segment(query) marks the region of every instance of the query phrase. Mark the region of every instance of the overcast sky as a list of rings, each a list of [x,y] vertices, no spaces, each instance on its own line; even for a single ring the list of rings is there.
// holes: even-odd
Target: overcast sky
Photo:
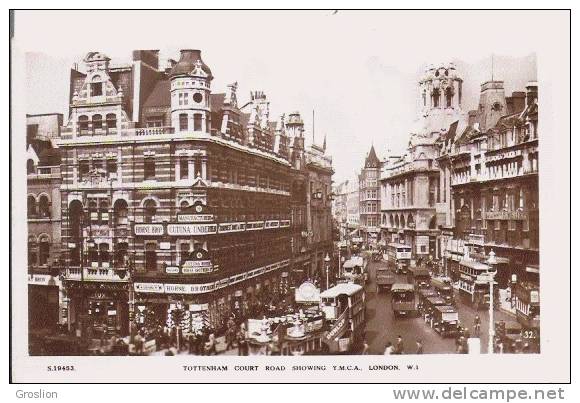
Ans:
[[[506,94],[522,89],[527,81],[536,79],[535,33],[523,32],[525,13],[521,11],[489,14],[480,11],[467,16],[456,12],[330,12],[177,12],[91,12],[89,16],[60,10],[52,22],[46,13],[16,13],[17,50],[28,51],[26,70],[26,101],[28,113],[67,112],[70,66],[81,61],[87,51],[102,51],[112,58],[113,64],[130,61],[132,49],[160,49],[163,58],[179,58],[179,48],[202,49],[202,57],[213,73],[212,92],[223,92],[228,83],[238,81],[238,97],[241,104],[247,102],[250,90],[263,90],[269,98],[272,118],[296,110],[300,111],[306,124],[308,144],[312,141],[312,111],[315,110],[315,137],[318,144],[327,135],[327,151],[333,158],[335,183],[354,177],[372,143],[380,157],[384,157],[388,151],[403,153],[409,138],[408,131],[416,117],[417,82],[426,64],[454,61],[464,81],[464,110],[476,108],[481,82],[491,79],[491,55],[494,54],[494,78],[505,80]],[[19,26],[34,27],[42,23],[54,29],[18,31]],[[89,21],[104,21],[106,26],[95,30],[87,29]],[[482,21],[494,21],[490,25],[478,28]]]

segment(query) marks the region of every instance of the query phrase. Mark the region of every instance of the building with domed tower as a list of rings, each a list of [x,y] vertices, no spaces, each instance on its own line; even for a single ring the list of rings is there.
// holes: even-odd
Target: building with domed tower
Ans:
[[[169,60],[163,67],[157,50],[135,50],[131,64],[116,65],[101,52],[88,52],[82,69],[76,68],[71,71],[70,113],[57,142],[60,151],[63,180],[61,187],[63,278],[68,301],[69,326],[88,337],[114,333],[127,334],[135,327],[156,323],[164,325],[172,309],[184,309],[190,326],[221,326],[230,316],[243,317],[258,304],[280,299],[296,256],[302,259],[298,264],[310,263],[310,234],[309,195],[322,191],[322,204],[329,198],[330,181],[326,190],[315,185],[314,193],[309,191],[309,171],[323,169],[330,179],[332,168],[324,149],[316,150],[305,149],[301,120],[298,112],[277,122],[270,119],[269,100],[263,91],[253,91],[247,103],[238,102],[237,83],[230,84],[223,93],[212,93],[213,74],[198,50],[182,50],[178,61]]]
[[[386,243],[402,243],[412,246],[413,257],[425,259],[440,257],[440,248],[438,244],[439,227],[445,219],[443,208],[445,197],[440,188],[440,175],[437,159],[439,151],[438,141],[441,134],[446,131],[453,122],[466,120],[466,115],[462,109],[462,90],[463,80],[453,63],[428,66],[418,83],[419,115],[413,124],[406,152],[401,157],[388,157],[382,168],[380,180],[381,184],[381,230]]]

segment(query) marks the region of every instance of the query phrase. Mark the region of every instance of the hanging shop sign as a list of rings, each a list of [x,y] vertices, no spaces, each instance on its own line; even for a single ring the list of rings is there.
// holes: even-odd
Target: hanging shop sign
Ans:
[[[164,285],[160,283],[140,283],[136,282],[135,284],[134,282],[134,288],[136,292],[149,293],[163,293],[164,291]]]
[[[196,261],[186,261],[182,266],[181,270],[183,274],[199,274],[208,273],[213,271],[213,266],[210,260],[200,260]]]
[[[264,221],[254,221],[250,222],[247,222],[246,225],[246,229],[247,231],[260,230],[264,229]]]
[[[166,294],[196,294],[209,292],[215,290],[215,282],[204,284],[165,284],[164,289]]]
[[[197,214],[183,213],[177,215],[177,221],[180,223],[193,223],[210,222],[214,221],[214,215],[212,214]]]
[[[28,277],[28,284],[30,285],[53,286],[59,286],[61,282],[58,278],[50,275],[33,274],[29,274]]]
[[[189,235],[202,235],[217,234],[217,224],[167,224],[167,231],[168,235],[176,236]]]
[[[265,221],[264,226],[265,229],[272,229],[279,228],[280,226],[280,221],[276,220],[267,220],[269,221]]]
[[[190,304],[189,307],[189,311],[194,312],[198,312],[205,311],[209,310],[209,304],[205,303],[207,304]]]
[[[158,236],[164,234],[164,229],[162,224],[135,224],[134,231],[135,235],[142,236]]]
[[[169,274],[179,274],[179,267],[173,266],[167,266],[165,270],[166,273]]]
[[[238,232],[245,231],[246,227],[246,223],[244,222],[235,222],[233,223],[220,223],[218,226],[218,232],[221,233],[225,233]]]

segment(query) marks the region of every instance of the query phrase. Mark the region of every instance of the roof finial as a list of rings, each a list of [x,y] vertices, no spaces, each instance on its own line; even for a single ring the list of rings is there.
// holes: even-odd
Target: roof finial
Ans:
[[[314,146],[315,143],[315,112],[313,108],[312,113],[312,134],[313,138],[312,142]]]

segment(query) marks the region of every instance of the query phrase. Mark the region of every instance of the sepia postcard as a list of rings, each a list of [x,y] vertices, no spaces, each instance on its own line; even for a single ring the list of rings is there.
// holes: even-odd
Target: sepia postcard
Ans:
[[[13,382],[63,383],[92,382],[327,382],[331,383],[466,382],[568,382],[570,375],[570,25],[569,11],[350,11],[346,10],[308,11],[29,11],[13,12],[11,75],[11,376]]]

